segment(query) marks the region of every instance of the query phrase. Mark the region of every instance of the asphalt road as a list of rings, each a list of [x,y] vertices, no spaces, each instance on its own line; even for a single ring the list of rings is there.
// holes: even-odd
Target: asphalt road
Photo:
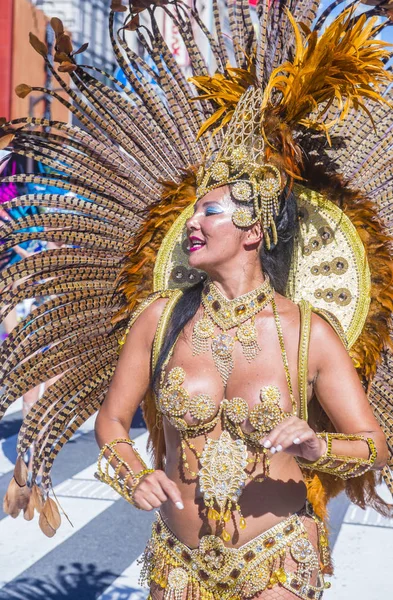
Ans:
[[[147,592],[138,585],[139,567],[137,562],[149,537],[154,514],[136,510],[109,488],[93,478],[97,453],[91,421],[70,441],[58,456],[53,473],[53,485],[60,503],[72,522],[73,527],[64,519],[61,527],[53,538],[47,538],[40,532],[37,521],[25,522],[21,516],[14,520],[0,511],[0,600],[141,600],[147,598]],[[387,600],[393,597],[393,589],[388,574],[393,560],[393,522],[381,518],[373,511],[361,511],[353,506],[341,495],[330,504],[330,535],[336,567],[336,574],[332,581],[333,588],[325,594],[326,600]],[[21,422],[21,413],[17,411],[6,416],[0,426],[0,493],[3,497],[8,484],[15,455],[16,434]],[[131,432],[131,437],[136,438],[141,452],[145,454],[147,435],[144,427],[136,427]]]

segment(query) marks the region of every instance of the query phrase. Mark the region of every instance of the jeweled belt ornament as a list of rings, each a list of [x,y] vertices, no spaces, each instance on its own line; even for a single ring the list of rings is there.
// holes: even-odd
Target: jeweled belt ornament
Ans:
[[[165,589],[164,600],[173,600],[197,598],[201,600],[232,600],[243,598],[254,598],[258,592],[280,585],[301,599],[321,600],[324,590],[331,585],[325,582],[316,549],[309,539],[306,528],[301,518],[303,512],[289,517],[238,548],[228,548],[218,536],[208,535],[202,537],[197,548],[190,548],[179,540],[166,525],[158,512],[156,522],[153,526],[152,537],[141,560],[142,565],[140,583],[148,585],[153,581]],[[326,532],[322,522],[311,512],[310,517],[316,522],[318,533],[318,545],[322,567],[330,565],[330,560],[321,549],[322,538],[326,537]],[[294,560],[294,564],[290,566],[286,563],[286,558],[289,554]]]
[[[221,535],[225,542],[231,538],[229,534],[225,529],[225,523],[229,521],[234,505],[240,516],[239,527],[243,529],[246,525],[245,520],[241,513],[238,501],[247,478],[246,467],[248,463],[248,454],[247,447],[241,439],[233,440],[228,431],[223,431],[218,440],[208,439],[200,459],[201,467],[199,472],[200,482],[200,489],[203,494],[205,504],[208,508],[208,518],[218,521],[224,528]]]

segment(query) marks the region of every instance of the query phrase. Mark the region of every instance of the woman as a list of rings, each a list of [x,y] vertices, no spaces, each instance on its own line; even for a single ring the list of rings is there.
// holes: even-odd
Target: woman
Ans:
[[[79,426],[103,404],[95,426],[101,450],[97,475],[141,510],[160,509],[145,555],[143,572],[155,600],[205,600],[284,597],[321,598],[329,566],[328,543],[322,520],[328,498],[344,489],[354,502],[376,506],[385,515],[392,510],[376,496],[377,472],[388,462],[383,427],[392,453],[389,335],[393,298],[391,238],[379,218],[379,209],[388,213],[393,196],[388,149],[393,118],[386,106],[390,91],[389,53],[379,38],[377,15],[390,22],[382,4],[359,16],[349,8],[330,20],[334,1],[315,22],[316,1],[258,2],[259,31],[255,33],[247,2],[227,3],[232,40],[230,65],[218,2],[212,1],[216,37],[210,34],[196,11],[175,0],[171,2],[131,3],[124,30],[134,30],[149,62],[126,48],[122,35],[111,41],[130,88],[107,76],[122,93],[95,79],[90,68],[77,64],[70,40],[58,19],[52,19],[59,72],[70,73],[79,94],[68,87],[48,59],[47,66],[74,101],[69,107],[85,128],[47,121],[29,119],[0,123],[2,145],[29,152],[53,168],[39,183],[70,189],[74,195],[43,194],[34,199],[58,210],[37,220],[50,225],[47,235],[73,246],[55,250],[4,273],[5,284],[28,274],[27,289],[38,278],[42,295],[55,295],[8,337],[1,354],[5,395],[3,410],[35,382],[64,373],[26,416],[18,442],[18,462],[5,500],[9,514],[39,512],[42,531],[53,536],[61,521],[54,502],[49,496],[51,467],[58,452]],[[133,415],[142,402],[155,460],[155,469],[147,469],[127,436]],[[155,15],[171,19],[187,50],[193,77],[190,86],[168,48]],[[214,62],[211,76],[195,33],[196,24],[206,39]],[[31,479],[24,465],[25,452],[36,440]],[[10,223],[5,232],[22,242],[26,235]],[[31,44],[43,56],[46,46],[31,34]],[[127,9],[113,0],[111,18]],[[22,83],[17,90],[23,98],[34,89]],[[379,360],[386,353],[386,361],[373,382]],[[388,467],[382,472],[392,491],[391,474]],[[27,292],[23,286],[15,292],[14,302]],[[34,484],[42,464],[42,485]],[[30,197],[17,199],[23,207]],[[124,346],[117,358],[118,341]]]
[[[252,361],[246,361],[240,342],[234,345],[232,371],[224,385],[210,351],[195,355],[192,342],[194,325],[203,317],[204,307],[188,299],[182,307],[188,313],[180,332],[177,326],[170,336],[173,347],[158,362],[165,367],[166,374],[178,366],[185,371],[184,387],[191,398],[203,393],[213,400],[216,415],[225,399],[244,398],[250,411],[260,403],[260,389],[274,385],[280,392],[279,407],[287,415],[270,431],[260,437],[260,443],[268,452],[270,475],[265,477],[263,462],[246,469],[252,477],[246,483],[239,501],[241,512],[233,512],[224,529],[229,535],[225,547],[240,548],[297,512],[317,553],[317,526],[312,514],[305,511],[306,491],[302,473],[296,460],[315,462],[326,453],[326,441],[318,437],[310,425],[296,414],[291,415],[292,405],[271,302],[256,313],[255,320],[260,351]],[[232,199],[229,185],[211,190],[195,204],[194,214],[187,221],[190,266],[205,271],[209,277],[204,289],[213,286],[217,293],[233,303],[241,301],[243,296],[266,288],[267,279],[261,252],[263,248],[263,232],[260,223],[243,230],[231,221],[237,204]],[[222,523],[214,523],[207,516],[199,477],[190,476],[190,472],[198,472],[200,465],[195,455],[201,454],[206,446],[206,435],[198,435],[192,440],[195,450],[183,449],[177,427],[164,414],[163,421],[166,451],[165,469],[146,473],[133,489],[133,500],[138,508],[145,510],[159,509],[161,520],[180,542],[191,549],[197,548],[204,536],[223,534]],[[315,393],[339,433],[361,435],[374,441],[377,453],[373,468],[380,469],[386,464],[387,452],[385,438],[374,416],[351,360],[341,340],[327,322],[312,314],[308,369],[308,397]],[[146,308],[130,330],[105,401],[100,410],[96,424],[96,434],[100,447],[117,438],[126,438],[135,412],[151,385],[159,386],[160,375],[150,370],[153,339],[167,299],[159,299]],[[275,291],[274,300],[278,311],[295,399],[299,407],[297,359],[301,332],[299,306]],[[370,450],[364,441],[333,440],[333,450],[335,454],[367,460]],[[279,236],[294,235],[293,195],[288,201],[283,194],[283,207],[278,218]],[[118,443],[116,450],[136,474],[145,468],[131,447]],[[278,598],[307,597],[308,589],[300,594],[274,587],[256,594],[255,598]],[[287,270],[288,256],[279,256],[271,269],[271,282],[275,284],[275,274]],[[319,568],[315,564],[310,573],[311,590],[323,590],[323,578],[317,584]],[[223,431],[223,421],[219,420],[208,432],[209,438],[217,439]],[[297,563],[288,553],[283,564],[288,573],[296,572]],[[152,582],[152,599],[167,597],[159,584]],[[245,434],[257,431],[247,417],[239,424]],[[202,422],[187,411],[183,418],[192,427]],[[190,297],[200,295],[200,289],[187,292]],[[245,530],[240,523],[242,514],[247,523]],[[254,460],[256,450],[249,447],[249,454]],[[268,583],[260,577],[261,591]],[[277,559],[273,567],[277,570],[280,563]]]

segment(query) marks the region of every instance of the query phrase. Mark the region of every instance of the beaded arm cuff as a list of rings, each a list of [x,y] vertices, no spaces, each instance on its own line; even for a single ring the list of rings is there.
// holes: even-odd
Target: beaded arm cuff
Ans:
[[[360,476],[371,469],[377,457],[377,452],[374,441],[361,435],[322,432],[316,434],[318,438],[326,440],[327,448],[324,454],[316,461],[311,463],[298,457],[296,459],[302,468],[324,472],[333,475],[342,479],[347,479]],[[368,459],[332,454],[332,441],[335,439],[354,441],[363,441],[368,444],[369,451],[369,455]]]
[[[101,448],[97,464],[97,471],[94,476],[101,481],[108,484],[111,487],[130,503],[135,506],[133,495],[136,488],[141,478],[145,475],[154,471],[153,469],[148,469],[144,462],[135,448],[132,440],[126,438],[122,439],[118,438],[106,444]],[[114,447],[119,443],[125,443],[133,447],[133,451],[143,467],[140,472],[135,473],[128,464],[118,453]],[[103,470],[102,462],[105,457],[106,463]],[[108,471],[111,467],[114,471],[112,476]],[[109,451],[108,456],[105,456],[105,451]],[[123,470],[123,474],[119,473]]]

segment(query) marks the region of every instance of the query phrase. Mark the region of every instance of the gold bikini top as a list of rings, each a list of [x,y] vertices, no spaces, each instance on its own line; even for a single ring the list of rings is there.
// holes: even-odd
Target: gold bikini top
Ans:
[[[232,432],[237,436],[247,440],[251,445],[259,445],[258,441],[285,418],[293,414],[297,414],[297,405],[293,392],[287,357],[285,349],[281,325],[274,299],[272,305],[286,378],[292,404],[292,412],[283,411],[279,403],[281,395],[278,387],[273,385],[264,386],[260,391],[260,402],[250,410],[246,401],[240,397],[235,397],[231,399],[224,399],[217,410],[213,399],[207,394],[198,394],[192,397],[183,386],[186,376],[184,369],[178,366],[172,368],[166,376],[165,370],[172,356],[177,340],[173,345],[162,368],[157,401],[158,409],[182,435],[189,437],[196,437],[212,430],[221,418],[224,428]],[[248,418],[255,431],[247,433],[242,430],[240,425]],[[198,423],[191,425],[186,422],[184,417],[188,412]]]

